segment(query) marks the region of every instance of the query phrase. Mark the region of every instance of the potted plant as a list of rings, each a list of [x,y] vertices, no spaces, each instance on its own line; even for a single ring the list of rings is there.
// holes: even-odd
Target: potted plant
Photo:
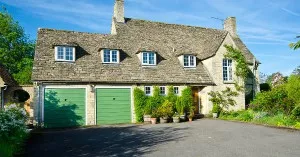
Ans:
[[[180,116],[176,111],[175,113],[172,118],[173,118],[173,122],[175,123],[179,123],[180,121]]]
[[[172,102],[168,101],[170,100],[165,100],[165,101],[158,109],[158,114],[160,118],[160,123],[167,123],[170,116],[171,117],[173,114],[173,106]]]
[[[151,123],[151,104],[146,104],[144,109],[144,113],[143,120],[144,118],[144,123],[148,123],[147,124]]]
[[[218,118],[218,114],[220,113],[221,109],[221,107],[217,104],[213,104],[212,112],[213,116],[213,118]]]
[[[151,124],[156,124],[157,122],[158,114],[157,116],[157,111],[153,110],[151,116]]]
[[[195,107],[193,106],[191,107],[190,108],[190,112],[188,118],[189,116],[189,121],[190,123],[193,119],[195,115],[194,111],[195,109]]]
[[[186,115],[184,111],[185,111],[185,108],[182,97],[178,97],[176,102],[176,106],[175,106],[178,113],[181,121],[185,121],[186,119]]]

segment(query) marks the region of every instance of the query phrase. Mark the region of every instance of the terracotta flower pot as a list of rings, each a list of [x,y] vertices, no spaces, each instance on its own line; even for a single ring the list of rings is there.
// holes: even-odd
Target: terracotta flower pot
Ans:
[[[151,124],[156,124],[157,122],[157,118],[151,118]]]
[[[193,118],[189,118],[189,122],[192,122],[193,120]]]

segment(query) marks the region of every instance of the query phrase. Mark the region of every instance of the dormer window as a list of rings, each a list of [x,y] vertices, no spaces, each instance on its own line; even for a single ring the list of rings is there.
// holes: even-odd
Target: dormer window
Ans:
[[[57,61],[61,61],[74,62],[75,60],[75,47],[65,46],[56,46],[55,49],[55,60]]]
[[[196,67],[196,57],[192,55],[184,55],[183,57],[183,61],[184,67]]]
[[[142,52],[142,65],[156,65],[156,53],[152,52]]]
[[[102,58],[102,62],[105,63],[119,63],[119,50],[113,50],[107,49],[103,49]]]

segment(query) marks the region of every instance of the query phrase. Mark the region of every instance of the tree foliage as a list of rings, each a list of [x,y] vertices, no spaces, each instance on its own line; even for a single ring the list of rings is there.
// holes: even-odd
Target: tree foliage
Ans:
[[[300,39],[299,41],[295,43],[291,43],[289,44],[290,48],[293,48],[291,49],[295,50],[300,48]],[[300,36],[295,37],[298,38],[300,38]]]
[[[0,63],[4,65],[7,69],[13,76],[16,81],[21,84],[27,84],[31,82],[31,75],[32,63],[34,55],[34,45],[25,34],[24,29],[20,26],[18,22],[14,21],[11,15],[10,16],[4,7],[0,11]]]

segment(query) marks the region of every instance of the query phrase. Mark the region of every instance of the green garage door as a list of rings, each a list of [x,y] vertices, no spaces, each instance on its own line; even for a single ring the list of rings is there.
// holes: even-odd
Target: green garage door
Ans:
[[[80,126],[85,125],[85,101],[86,93],[85,89],[78,88],[74,89],[62,89],[52,88],[54,89],[47,88],[46,90],[45,88],[44,109],[44,126],[47,128],[63,127],[67,127]]]
[[[106,88],[102,88],[96,90],[97,120],[97,125],[106,124],[114,124],[127,123],[131,123],[131,90],[126,88],[120,88],[114,89],[110,88],[110,89]]]

